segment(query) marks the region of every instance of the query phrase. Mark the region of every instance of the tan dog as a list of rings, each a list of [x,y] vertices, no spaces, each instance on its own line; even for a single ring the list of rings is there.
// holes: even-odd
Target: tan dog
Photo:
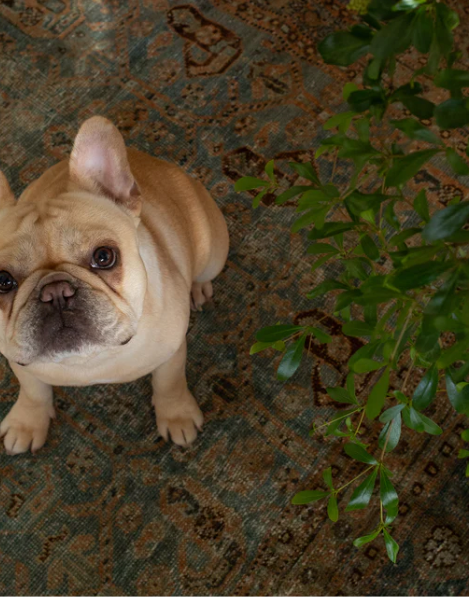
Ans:
[[[4,176],[0,172],[0,352],[6,356],[20,383],[19,398],[0,426],[7,452],[14,454],[39,449],[45,442],[50,421],[54,415],[52,385],[80,386],[101,383],[127,382],[152,372],[153,398],[159,432],[181,446],[194,441],[203,421],[202,413],[187,386],[185,374],[186,338],[190,308],[198,309],[212,294],[211,282],[225,265],[228,249],[228,233],[223,216],[203,186],[189,177],[178,167],[125,147],[123,139],[113,124],[101,117],[93,117],[85,122],[78,132],[70,159],[53,166],[27,188],[16,203]]]

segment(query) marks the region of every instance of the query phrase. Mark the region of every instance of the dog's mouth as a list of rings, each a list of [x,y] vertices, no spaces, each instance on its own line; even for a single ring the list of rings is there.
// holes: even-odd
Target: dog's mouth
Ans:
[[[16,343],[20,348],[16,362],[24,367],[35,361],[56,362],[70,356],[88,356],[105,347],[124,345],[131,341],[135,330],[129,319],[122,314],[105,294],[82,283],[69,305],[55,305],[50,302],[44,303],[32,297],[22,312],[17,325]]]

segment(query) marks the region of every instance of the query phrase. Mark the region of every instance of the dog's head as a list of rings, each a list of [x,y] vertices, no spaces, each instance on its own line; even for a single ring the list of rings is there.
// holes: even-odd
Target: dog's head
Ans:
[[[137,233],[141,203],[140,192],[131,173],[123,140],[117,129],[103,117],[93,117],[84,123],[78,132],[69,162],[56,165],[39,179],[31,184],[16,203],[5,177],[0,172],[0,352],[19,363],[60,361],[69,356],[86,356],[110,347],[127,343],[135,333],[142,312],[147,282],[145,268],[139,252]]]

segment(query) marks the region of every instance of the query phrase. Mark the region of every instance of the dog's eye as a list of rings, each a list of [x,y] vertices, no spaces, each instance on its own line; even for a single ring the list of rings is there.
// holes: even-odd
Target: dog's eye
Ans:
[[[17,287],[17,283],[13,277],[8,272],[4,271],[0,271],[0,293],[3,294],[7,293],[13,290]]]
[[[94,251],[91,263],[91,267],[98,269],[109,269],[113,267],[116,263],[117,259],[117,253],[114,249],[107,247],[99,247]]]

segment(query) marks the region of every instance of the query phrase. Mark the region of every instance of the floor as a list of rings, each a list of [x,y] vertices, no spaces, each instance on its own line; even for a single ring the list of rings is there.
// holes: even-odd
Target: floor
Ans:
[[[376,508],[343,517],[332,526],[322,504],[298,508],[288,503],[297,490],[321,486],[321,470],[334,462],[334,476],[348,478],[361,469],[344,456],[339,442],[307,436],[314,417],[327,418],[335,411],[323,388],[344,378],[346,358],[357,345],[342,335],[339,323],[331,316],[322,320],[335,339],[327,348],[313,345],[304,365],[289,384],[275,381],[276,357],[266,353],[249,357],[249,348],[258,327],[279,321],[317,321],[328,307],[303,297],[325,273],[311,274],[303,236],[288,233],[295,214],[290,206],[276,207],[268,195],[258,210],[252,210],[249,193],[235,194],[233,184],[241,174],[260,175],[267,160],[275,157],[279,175],[294,182],[286,161],[311,159],[323,133],[322,123],[339,107],[342,84],[357,79],[355,70],[324,66],[316,51],[316,41],[350,19],[343,2],[328,0],[194,0],[190,3],[164,0],[10,0],[0,4],[0,166],[17,194],[48,167],[69,154],[78,125],[92,114],[102,114],[116,122],[129,144],[180,165],[204,183],[222,209],[229,224],[231,247],[228,265],[215,283],[215,307],[192,316],[189,337],[188,381],[206,416],[205,429],[193,447],[185,451],[165,443],[156,435],[148,377],[127,385],[55,389],[58,416],[44,450],[12,459],[0,451],[0,593],[22,595],[92,594],[109,595],[281,595],[467,595],[469,492],[462,462],[456,459],[463,424],[443,399],[431,414],[445,430],[441,437],[407,433],[389,460],[402,501],[394,535],[401,547],[397,565],[390,564],[380,541],[358,552],[351,541],[376,525]],[[443,171],[430,167],[416,179],[440,206],[465,188]],[[4,416],[17,396],[18,386],[5,361],[0,359],[0,416]],[[376,439],[380,426],[368,430]]]

